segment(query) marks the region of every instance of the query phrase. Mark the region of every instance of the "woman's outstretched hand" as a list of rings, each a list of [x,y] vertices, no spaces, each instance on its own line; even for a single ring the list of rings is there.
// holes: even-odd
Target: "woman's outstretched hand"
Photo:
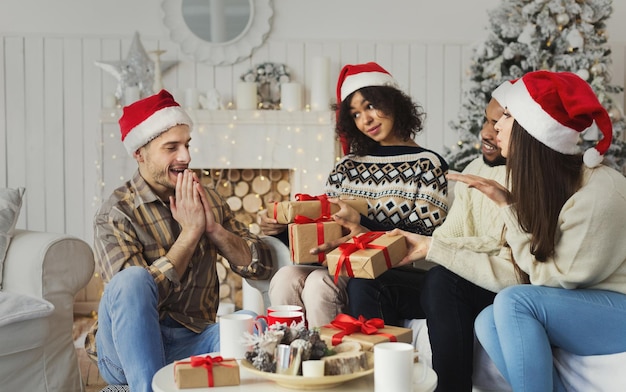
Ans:
[[[503,186],[495,180],[487,179],[476,175],[456,173],[448,173],[446,177],[451,181],[457,181],[462,182],[468,185],[468,187],[477,189],[494,202],[501,208],[510,204],[511,195],[507,188]]]

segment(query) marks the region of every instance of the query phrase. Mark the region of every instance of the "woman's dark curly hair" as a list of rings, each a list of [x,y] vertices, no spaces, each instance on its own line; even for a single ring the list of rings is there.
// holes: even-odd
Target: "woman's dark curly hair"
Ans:
[[[407,95],[397,88],[389,86],[369,86],[356,90],[370,103],[385,116],[393,117],[393,132],[405,141],[412,139],[422,130],[425,117],[425,113],[422,107],[417,104]],[[374,151],[378,143],[360,131],[356,126],[355,121],[350,112],[350,105],[354,91],[339,104],[333,104],[332,109],[337,111],[337,115],[335,131],[338,137],[346,140],[349,144],[351,153],[360,156],[366,155]]]

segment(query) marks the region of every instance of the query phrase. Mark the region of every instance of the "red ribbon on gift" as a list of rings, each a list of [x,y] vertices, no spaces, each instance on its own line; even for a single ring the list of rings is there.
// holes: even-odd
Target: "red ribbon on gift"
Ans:
[[[321,205],[321,213],[319,218],[324,218],[330,220],[331,213],[330,210],[330,203],[328,199],[327,195],[323,194],[324,195],[313,196],[306,194],[301,194],[299,193],[295,195],[295,201],[320,201]],[[277,220],[277,206],[280,202],[275,202],[273,212],[273,218]]]
[[[354,275],[350,260],[350,255],[357,251],[365,249],[381,249],[383,252],[388,270],[392,268],[390,257],[386,246],[382,245],[371,244],[371,242],[385,234],[385,232],[368,232],[352,238],[353,243],[343,243],[338,247],[342,252],[339,258],[335,272],[334,277],[335,284],[337,284],[340,273],[345,266],[347,275],[350,277],[354,277]]]
[[[328,217],[322,216],[316,219],[312,219],[302,215],[296,215],[294,218],[294,224],[302,224],[315,223],[317,231],[317,244],[321,246],[324,242],[324,227],[323,222],[330,222],[333,220]],[[321,252],[318,255],[318,260],[321,264],[325,259],[325,253]]]
[[[368,335],[380,335],[388,338],[390,342],[395,342],[398,340],[394,335],[385,333],[378,332],[379,329],[384,328],[384,320],[379,318],[366,319],[362,316],[360,316],[356,319],[346,314],[338,314],[332,322],[324,327],[339,329],[342,331],[332,335],[332,345],[334,346],[342,342],[344,336],[349,335],[353,333],[358,332]]]
[[[204,367],[207,371],[208,383],[208,387],[214,387],[214,383],[213,366],[215,365],[220,366],[233,367],[233,364],[227,364],[222,361],[231,361],[235,359],[225,359],[221,356],[217,356],[213,357],[209,355],[204,356],[191,356],[189,361],[180,361],[175,364],[189,364],[193,367]]]

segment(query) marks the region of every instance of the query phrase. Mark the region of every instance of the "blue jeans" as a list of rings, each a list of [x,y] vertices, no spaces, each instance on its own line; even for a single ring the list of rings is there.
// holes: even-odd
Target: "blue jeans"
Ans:
[[[350,278],[347,287],[349,310],[349,314],[354,317],[363,316],[368,319],[375,318],[382,318],[387,325],[402,326],[405,319],[426,318],[420,304],[421,289],[425,271],[414,269],[397,268],[388,270],[375,279]]]
[[[154,373],[167,364],[190,356],[219,351],[219,328],[217,323],[209,325],[199,334],[187,329],[170,318],[159,320],[157,287],[152,276],[142,267],[130,267],[117,273],[106,286],[99,305],[98,326],[96,337],[99,370],[102,377],[108,384],[128,384],[132,392],[152,392],[151,383]]]
[[[564,391],[565,389],[553,365],[552,346],[557,347],[574,354],[583,356],[609,354],[626,351],[626,335],[623,330],[626,323],[626,295],[620,293],[603,290],[581,289],[572,290],[529,285],[520,285],[506,288],[497,295],[492,306],[487,307],[478,317],[475,325],[478,338],[493,361],[515,391]]]

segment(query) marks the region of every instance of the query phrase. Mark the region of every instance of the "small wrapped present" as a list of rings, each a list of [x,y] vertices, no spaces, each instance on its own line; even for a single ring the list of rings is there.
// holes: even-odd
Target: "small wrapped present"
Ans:
[[[342,227],[337,223],[333,221],[306,223],[297,223],[305,221],[308,222],[313,221],[307,218],[303,219],[296,216],[296,223],[292,223],[288,225],[289,239],[289,245],[292,261],[296,264],[301,264],[322,263],[325,259],[325,254],[321,253],[317,255],[310,254],[309,250],[328,241],[339,239],[342,235]]]
[[[404,236],[391,236],[383,232],[368,232],[353,238],[327,254],[326,257],[329,273],[335,277],[335,281],[341,276],[355,277],[360,278],[373,279],[397,264],[405,257],[407,252],[406,241]]]
[[[235,359],[225,359],[220,356],[207,356],[193,356],[188,360],[176,361],[174,365],[174,376],[176,384],[179,389],[188,388],[196,388],[240,385],[240,373],[238,364]]]
[[[296,201],[292,201],[274,202],[273,211],[269,211],[270,216],[277,220],[278,223],[285,224],[293,223],[296,216],[304,216],[312,219],[325,218],[326,220],[330,219],[331,215],[335,213],[339,210],[338,206],[329,202],[326,195],[313,196],[302,194],[295,195]],[[342,201],[349,205],[363,215],[367,215],[368,211],[368,205],[366,199],[342,199]]]
[[[330,324],[320,327],[319,332],[321,338],[325,341],[328,346],[335,346],[343,342],[358,342],[364,351],[371,351],[374,345],[383,342],[399,342],[412,343],[412,329],[385,325],[383,320],[379,318],[367,319],[361,316],[357,319],[345,314],[338,314]]]

